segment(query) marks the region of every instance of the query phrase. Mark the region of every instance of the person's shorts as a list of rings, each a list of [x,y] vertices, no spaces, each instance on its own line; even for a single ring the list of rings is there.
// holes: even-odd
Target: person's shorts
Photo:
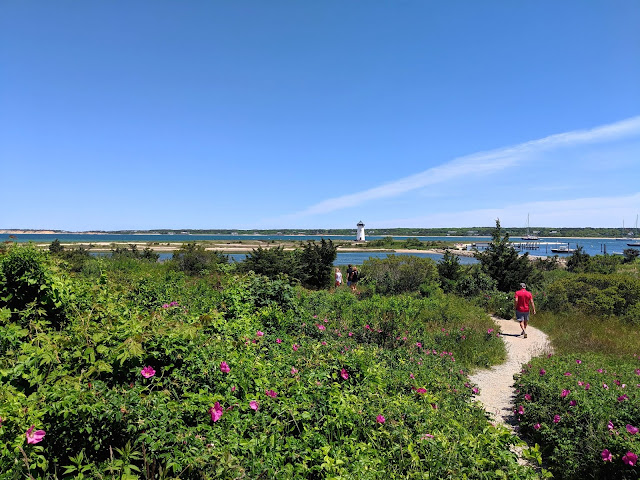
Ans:
[[[335,284],[336,287],[338,287],[342,284],[341,283],[340,281],[336,281]]]
[[[350,286],[351,286],[351,281],[347,281],[347,285]]]
[[[516,320],[520,322],[523,321],[529,321],[529,312],[524,312],[516,311]]]

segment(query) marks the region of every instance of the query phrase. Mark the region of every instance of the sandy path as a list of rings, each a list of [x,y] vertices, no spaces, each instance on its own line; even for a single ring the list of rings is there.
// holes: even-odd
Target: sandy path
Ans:
[[[541,354],[551,352],[551,347],[547,335],[529,324],[527,329],[528,339],[520,336],[521,330],[518,323],[514,320],[505,320],[495,317],[491,317],[499,327],[507,350],[507,358],[506,362],[488,369],[479,371],[470,376],[470,380],[479,386],[480,391],[476,398],[484,405],[485,409],[498,422],[511,427],[514,423],[513,400],[514,394],[513,381],[513,375],[520,372],[522,364],[528,362],[531,358]],[[535,324],[535,316],[531,316],[534,324]]]

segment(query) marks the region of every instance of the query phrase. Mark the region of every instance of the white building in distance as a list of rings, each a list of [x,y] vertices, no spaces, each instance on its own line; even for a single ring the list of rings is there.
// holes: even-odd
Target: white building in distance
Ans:
[[[357,225],[357,232],[356,241],[366,241],[365,238],[365,232],[364,228],[365,226],[364,224],[361,220]]]

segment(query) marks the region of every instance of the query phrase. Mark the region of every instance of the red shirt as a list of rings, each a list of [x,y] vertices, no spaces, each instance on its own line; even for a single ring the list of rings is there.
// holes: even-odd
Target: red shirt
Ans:
[[[520,312],[529,312],[529,304],[532,299],[532,294],[524,288],[520,290],[515,292],[516,310]]]

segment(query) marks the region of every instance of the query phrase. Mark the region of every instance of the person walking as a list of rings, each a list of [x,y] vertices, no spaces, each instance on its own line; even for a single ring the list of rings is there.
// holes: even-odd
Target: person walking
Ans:
[[[342,274],[340,268],[336,267],[335,272],[335,287],[338,288],[342,283]]]
[[[520,284],[521,289],[515,292],[514,301],[514,307],[516,311],[516,319],[520,324],[522,331],[521,335],[525,338],[527,338],[526,330],[529,320],[530,309],[535,316],[536,310],[532,294],[526,290],[526,286],[525,282]]]
[[[357,284],[359,277],[357,267],[354,266],[349,279],[350,279],[350,284],[351,288],[354,293],[357,293]]]
[[[349,264],[347,270],[346,275],[347,273],[347,286],[351,286],[351,278],[353,270],[353,268],[351,264]]]

